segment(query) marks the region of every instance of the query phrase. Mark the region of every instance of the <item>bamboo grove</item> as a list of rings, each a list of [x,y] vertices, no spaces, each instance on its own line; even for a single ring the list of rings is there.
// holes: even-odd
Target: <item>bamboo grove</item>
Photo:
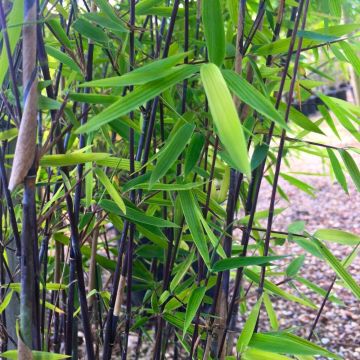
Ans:
[[[287,359],[342,358],[319,344],[316,336],[318,323],[328,302],[340,300],[333,293],[334,284],[340,285],[360,300],[360,287],[348,269],[357,256],[360,236],[337,229],[322,229],[310,234],[301,222],[289,224],[288,231],[278,231],[273,224],[279,198],[292,202],[279,184],[279,178],[308,193],[309,185],[285,170],[292,156],[310,155],[321,158],[329,176],[342,186],[345,197],[351,181],[360,192],[360,174],[357,164],[359,148],[329,146],[326,134],[338,136],[340,127],[359,142],[360,107],[323,91],[324,85],[336,82],[335,68],[347,79],[355,78],[354,97],[359,101],[359,63],[360,2],[343,0],[138,0],[1,0],[0,5],[1,46],[0,59],[0,173],[1,177],[0,226],[0,342],[3,359],[79,359],[142,358],[145,348],[153,359]],[[281,328],[272,303],[277,297],[310,310],[313,315],[305,338],[297,335],[297,329]],[[333,281],[326,290],[305,279],[306,292],[298,287],[305,256],[316,256],[320,271],[330,271]],[[265,182],[271,187],[271,197],[265,210],[257,207]],[[306,115],[302,108],[309,99],[315,99],[319,116],[315,119]],[[300,258],[280,250],[285,243],[303,248]],[[338,259],[328,246],[331,241],[344,245],[344,256]],[[310,291],[321,297],[320,303],[307,296]],[[322,142],[311,141],[311,134],[322,135]],[[240,314],[245,315],[245,322],[239,322]]]

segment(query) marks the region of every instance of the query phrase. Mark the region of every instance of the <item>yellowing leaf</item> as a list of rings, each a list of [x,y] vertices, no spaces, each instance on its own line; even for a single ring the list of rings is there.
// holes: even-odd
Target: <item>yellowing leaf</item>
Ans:
[[[250,162],[249,160],[246,141],[241,123],[231,96],[221,72],[215,64],[203,64],[200,70],[201,77],[208,100],[210,109],[215,126],[220,139],[232,161],[239,171],[245,174],[250,178],[251,174]]]

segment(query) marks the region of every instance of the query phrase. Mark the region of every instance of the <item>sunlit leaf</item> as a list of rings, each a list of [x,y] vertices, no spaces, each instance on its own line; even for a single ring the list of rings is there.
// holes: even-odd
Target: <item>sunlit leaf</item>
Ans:
[[[213,120],[220,139],[230,156],[237,169],[245,174],[250,178],[251,174],[250,164],[247,151],[247,147],[242,126],[238,117],[236,109],[224,79],[219,69],[213,64],[206,64],[201,66],[201,77],[209,103],[210,108]]]

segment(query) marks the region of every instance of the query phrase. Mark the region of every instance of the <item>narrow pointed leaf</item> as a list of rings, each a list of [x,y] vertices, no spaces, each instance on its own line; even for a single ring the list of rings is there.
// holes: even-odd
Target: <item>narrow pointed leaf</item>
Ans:
[[[134,110],[147,101],[152,99],[170,87],[194,74],[199,69],[195,66],[189,66],[180,66],[174,69],[172,74],[163,79],[156,80],[138,87],[127,95],[121,98],[103,111],[93,117],[85,124],[78,128],[75,132],[78,134],[86,132],[90,132],[98,129],[103,125],[124,115],[125,115]]]
[[[109,157],[110,155],[106,153],[67,153],[69,154],[64,154],[44,155],[40,160],[40,165],[44,167],[49,166],[70,166],[90,162],[96,162],[99,160],[103,160]]]
[[[305,255],[301,255],[293,260],[288,266],[286,269],[286,275],[290,278],[295,276],[298,272],[302,266],[305,260]]]
[[[108,193],[118,206],[125,215],[126,213],[126,208],[125,204],[123,200],[114,186],[106,175],[100,168],[97,168],[94,170],[96,175],[107,191]]]
[[[265,278],[264,287],[265,289],[270,292],[284,298],[285,299],[296,302],[303,305],[316,309],[317,308],[315,304],[304,299],[298,297],[292,294],[287,292],[276,285],[272,282],[266,279]],[[258,284],[260,280],[260,275],[254,272],[249,269],[245,268],[244,270],[244,274],[252,281],[253,281]]]
[[[250,256],[246,257],[235,257],[218,260],[214,265],[212,269],[213,272],[217,272],[224,271],[232,269],[236,269],[242,267],[257,265],[263,265],[268,263],[272,261],[278,260],[283,258],[286,256]]]
[[[222,14],[222,10],[220,0],[202,0],[202,19],[204,27],[205,36],[209,59],[213,63],[219,66],[222,64],[225,56],[225,39],[224,24]]]
[[[14,0],[13,3],[12,8],[8,16],[7,21],[7,29],[10,46],[10,49],[13,55],[17,42],[18,43],[20,36],[22,27],[21,25],[23,21],[24,5],[24,0]],[[2,86],[4,80],[7,72],[9,63],[8,62],[8,56],[6,48],[3,43],[2,50],[0,56],[0,86]],[[3,40],[3,37],[0,38]]]
[[[351,156],[348,152],[344,150],[339,150],[340,154],[349,173],[358,191],[360,192],[360,172],[357,166],[357,165]]]
[[[231,70],[226,70],[222,72],[229,87],[234,94],[242,101],[264,116],[275,122],[283,128],[289,130],[282,116],[275,108],[271,101],[267,98],[244,79],[233,71]]]
[[[121,76],[111,77],[103,79],[86,82],[80,85],[80,87],[119,87],[129,85],[140,85],[171,75],[174,71],[173,67],[190,54],[192,52],[186,52],[170,56],[170,57],[152,62],[134,70]]]
[[[277,330],[278,330],[279,326],[277,316],[273,307],[273,305],[269,295],[266,293],[264,293],[263,296],[263,300],[265,307],[272,329]]]
[[[13,294],[13,291],[9,291],[6,295],[2,300],[1,304],[0,305],[0,314],[2,314],[2,312],[6,309],[10,302]]]
[[[149,188],[157,181],[166,174],[166,173],[172,166],[178,158],[183,151],[186,145],[190,139],[194,130],[195,126],[191,124],[186,124],[176,131],[176,133],[170,139],[170,141],[166,142],[163,148],[160,150],[157,162],[152,172],[150,179],[150,183]]]
[[[331,149],[327,147],[327,152],[330,160],[331,166],[334,172],[336,179],[342,187],[345,192],[348,193],[348,191],[347,182],[344,174],[339,161],[336,156],[335,152]]]
[[[319,250],[327,262],[335,272],[349,287],[355,296],[360,300],[360,287],[358,284],[341,263],[331,252],[324,244],[314,237],[313,240],[317,246]]]
[[[193,261],[194,255],[194,251],[191,253],[190,253],[186,259],[180,266],[177,270],[177,271],[173,279],[170,284],[170,289],[172,293],[185,275],[190,267]]]
[[[73,70],[78,73],[81,74],[81,70],[77,64],[66,54],[51,46],[47,45],[45,45],[46,50],[48,54]]]
[[[314,233],[314,237],[315,237],[320,240],[323,240],[340,244],[356,246],[360,243],[360,236],[357,235],[352,233],[341,230],[335,229],[319,229]]]
[[[337,359],[341,359],[340,357],[315,344],[314,344],[309,341],[290,333],[281,332],[279,333],[262,333],[254,334],[249,344],[250,347],[266,351],[283,354],[296,355],[321,355],[332,358]]]
[[[208,100],[213,120],[221,141],[238,170],[245,174],[250,178],[251,176],[251,171],[246,142],[242,126],[238,117],[238,115],[230,93],[220,70],[213,64],[203,64],[200,71],[202,80]]]
[[[160,218],[152,216],[147,215],[139,210],[135,210],[134,208],[127,206],[126,211],[126,215],[122,212],[115,202],[110,200],[104,199],[99,202],[99,206],[103,208],[104,210],[126,218],[131,221],[145,225],[148,225],[156,227],[178,227],[177,225],[170,221]]]
[[[59,360],[69,358],[71,357],[68,355],[45,352],[33,350],[34,351],[31,351],[32,356],[32,360]],[[9,350],[5,352],[0,354],[0,356],[6,359],[16,360],[20,358],[18,352],[18,350]]]
[[[360,76],[360,60],[358,55],[351,45],[344,41],[343,41],[339,43],[345,55],[349,62],[353,67],[358,76]]]
[[[242,358],[244,360],[291,360],[293,359],[286,356],[278,354],[275,354],[267,351],[251,348],[249,348],[243,353]]]
[[[236,349],[239,354],[242,354],[247,347],[251,339],[255,329],[259,313],[262,303],[262,297],[260,297],[257,302],[253,307],[249,315],[248,316],[241,333],[237,340]]]
[[[195,289],[194,289],[191,294],[187,305],[184,323],[183,330],[183,337],[185,336],[186,332],[195,316],[201,304],[206,291],[206,287],[200,287]]]
[[[185,177],[188,175],[197,163],[200,157],[201,152],[205,142],[205,137],[200,133],[195,133],[192,137],[188,148],[185,156],[184,171]]]
[[[206,265],[209,267],[210,261],[209,253],[206,240],[198,214],[197,210],[198,204],[197,204],[193,194],[189,191],[183,191],[178,194],[179,196],[185,219],[188,226],[193,240],[196,246]]]

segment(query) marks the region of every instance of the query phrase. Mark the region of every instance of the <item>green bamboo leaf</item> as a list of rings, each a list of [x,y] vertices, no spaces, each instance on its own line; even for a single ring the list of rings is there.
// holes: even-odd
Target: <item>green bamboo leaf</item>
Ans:
[[[267,118],[273,121],[283,128],[289,130],[288,126],[286,124],[284,118],[280,114],[275,108],[271,101],[267,98],[244,79],[233,71],[231,70],[224,70],[223,73],[225,79],[228,85],[231,90],[239,99],[247,104],[255,110]]]
[[[197,210],[198,216],[212,245],[222,259],[227,257],[225,252],[220,242],[221,238],[217,238],[214,234],[203,215],[200,209],[198,207]]]
[[[318,108],[323,117],[330,128],[337,137],[340,141],[341,140],[340,136],[337,130],[333,120],[329,112],[324,105],[319,105]]]
[[[11,128],[11,129],[0,132],[0,141],[10,140],[14,138],[18,135],[18,129],[16,128]]]
[[[222,65],[225,55],[225,40],[224,23],[222,15],[222,10],[220,0],[202,0],[202,19],[204,27],[205,38],[210,62],[220,66]]]
[[[266,351],[252,348],[248,348],[242,355],[242,359],[245,360],[291,360],[293,359],[283,355],[277,354],[276,355],[273,353]],[[311,359],[306,359],[309,360]]]
[[[158,159],[156,164],[153,170],[150,178],[149,187],[151,189],[153,184],[163,177],[172,166],[178,158],[183,151],[186,145],[191,137],[195,127],[193,124],[184,124],[180,129],[176,130],[176,133],[165,144],[158,154]]]
[[[193,261],[194,256],[194,252],[191,252],[188,256],[185,261],[180,264],[179,268],[176,269],[176,273],[173,279],[170,284],[170,289],[172,293],[176,288],[187,272],[191,265]]]
[[[327,293],[327,290],[302,277],[296,275],[295,280],[299,282],[323,297],[325,297]],[[330,294],[329,298],[328,296],[329,301],[333,302],[339,305],[343,306],[344,304],[339,298],[335,296]]]
[[[155,6],[156,6],[163,3],[163,1],[161,0],[142,0],[142,1],[137,3],[136,6],[136,14],[143,15],[148,15],[147,12],[147,11]]]
[[[185,52],[178,54],[174,55],[167,58],[158,60],[145,65],[134,70],[121,76],[112,77],[83,83],[78,86],[81,87],[118,87],[130,85],[141,85],[162,78],[166,77],[174,72],[174,68],[173,67],[183,60],[183,59],[191,54],[191,52]]]
[[[82,18],[78,18],[72,25],[75,30],[79,33],[85,37],[90,39],[103,45],[107,45],[110,41],[105,32],[101,29],[90,22]]]
[[[107,17],[115,22],[119,22],[119,18],[115,12],[112,6],[110,5],[108,0],[94,0],[95,3],[99,8]]]
[[[223,259],[217,261],[212,268],[212,272],[217,272],[224,271],[232,269],[236,269],[242,267],[257,265],[262,265],[267,264],[272,261],[278,260],[283,258],[286,256],[250,256],[246,257],[235,257]]]
[[[319,251],[316,245],[308,239],[306,238],[300,237],[296,237],[296,236],[291,239],[295,242],[301,247],[309,253],[315,257],[320,258],[318,259],[323,259],[323,257]]]
[[[199,219],[197,209],[198,205],[196,201],[192,192],[188,191],[181,191],[178,195],[180,198],[181,206],[183,210],[184,216],[188,226],[193,240],[196,246],[206,265],[210,268],[210,259],[206,239],[204,235],[201,223]]]
[[[72,49],[72,44],[62,26],[57,18],[51,18],[46,20],[46,22],[48,26],[54,34],[58,41],[64,46],[69,49]]]
[[[254,54],[267,56],[268,55],[272,55],[286,53],[290,47],[291,38],[278,40],[261,46],[253,50]],[[359,29],[359,24],[343,24],[341,25],[329,26],[325,28],[317,30],[312,32],[314,37],[316,33],[317,37],[323,35],[328,36],[339,38],[343,36],[351,33]],[[302,48],[307,48],[316,45],[321,44],[323,41],[307,39],[303,39]],[[298,44],[298,39],[296,39],[294,48],[296,49]]]
[[[349,173],[358,191],[360,191],[360,172],[355,162],[351,156],[347,151],[343,150],[339,150],[340,154]]]
[[[327,247],[317,239],[313,237],[313,240],[317,246],[319,250],[327,262],[332,268],[335,272],[349,287],[355,296],[360,300],[360,287],[350,274],[346,270],[339,260],[335,257]]]
[[[40,95],[38,98],[37,106],[38,110],[58,110],[61,108],[61,104],[59,101]]]
[[[264,288],[268,291],[283,298],[288,300],[293,301],[311,308],[317,309],[316,305],[309,301],[298,297],[287,292],[283,290],[279,287],[270,281],[266,279],[265,278],[264,284]],[[253,281],[258,284],[260,280],[260,275],[254,272],[247,268],[244,269],[244,274],[252,281]]]
[[[342,187],[344,191],[348,194],[348,191],[347,182],[344,174],[339,161],[336,156],[335,152],[331,149],[327,147],[327,151],[330,161],[330,162],[336,178],[338,182]]]
[[[92,200],[93,192],[93,185],[94,187],[93,180],[93,174],[92,165],[89,161],[88,163],[85,163],[85,167],[84,169],[86,174],[85,179],[85,204],[86,208],[89,208],[91,204]]]
[[[81,17],[90,22],[92,22],[99,26],[112,32],[118,35],[122,33],[126,33],[130,31],[123,25],[122,24],[120,19],[115,20],[108,18],[110,17],[105,16],[101,13],[95,13],[91,12],[81,15],[83,16]]]
[[[1,304],[0,305],[0,314],[2,314],[2,312],[6,309],[10,302],[13,294],[13,291],[9,291],[6,295],[2,300]]]
[[[107,153],[67,153],[69,154],[64,154],[44,155],[40,160],[40,164],[42,167],[53,166],[57,167],[77,165],[83,163],[92,162],[96,162],[100,160],[103,160],[111,156]]]
[[[222,206],[221,206],[215,201],[211,198],[210,197],[210,201],[209,206],[210,210],[214,212],[219,218],[226,216],[226,212]],[[202,191],[199,189],[194,189],[193,193],[195,194],[199,202],[204,205],[206,204],[207,194]]]
[[[199,133],[195,133],[192,137],[185,156],[184,167],[184,174],[186,178],[199,160],[201,153],[203,147],[205,142],[205,138],[203,134]]]
[[[354,246],[359,244],[360,242],[360,236],[357,235],[352,233],[341,230],[335,229],[320,229],[315,232],[313,236],[320,240],[321,240],[338,243],[339,244],[349,245],[353,245]]]
[[[126,213],[126,207],[124,202],[117,190],[106,175],[100,168],[97,168],[94,170],[96,175],[107,191],[108,193],[118,206],[125,215]]]
[[[336,40],[337,38],[336,36],[326,35],[328,34],[319,33],[315,31],[298,30],[297,36],[306,39],[314,40],[322,42],[330,42]]]
[[[104,158],[100,159],[96,161],[97,164],[105,167],[109,167],[113,169],[123,170],[130,171],[130,160],[128,159],[110,156],[108,153],[108,156]],[[139,171],[141,167],[141,163],[137,161],[135,161],[135,171]]]
[[[353,114],[358,117],[360,116],[360,106],[354,103],[340,99],[339,99],[335,97],[330,97],[333,102],[342,108],[343,108],[348,112]]]
[[[228,0],[226,1],[228,9],[228,10],[230,14],[231,22],[232,20],[233,25],[236,25],[238,21],[239,2],[236,0]]]
[[[126,209],[126,214],[123,213],[115,202],[106,199],[103,199],[99,202],[99,206],[103,208],[104,210],[114,214],[122,216],[131,221],[142,224],[144,226],[148,225],[158,227],[178,227],[177,225],[170,221],[160,218],[146,215],[146,214],[139,210],[135,210],[134,208],[127,206]]]
[[[305,260],[305,255],[301,255],[293,260],[288,266],[285,271],[287,276],[290,278],[295,276],[299,271],[303,264]]]
[[[294,108],[295,107],[290,107],[290,109],[289,118],[292,123],[294,123],[305,130],[323,135],[325,135],[321,129],[313,122],[306,116],[299,111]],[[279,107],[279,111],[282,115],[284,118],[285,114],[287,105],[286,104],[282,102]]]
[[[97,94],[79,93],[73,92],[69,92],[68,96],[70,100],[91,104],[99,104],[110,105],[114,103],[120,99],[120,97],[118,96],[111,95]]]
[[[261,219],[267,218],[269,214],[269,211],[267,210],[263,210],[256,212],[254,216],[254,220],[257,221]],[[251,216],[247,215],[239,219],[239,223],[244,225],[247,224]],[[278,208],[274,210],[274,215],[277,215],[282,213],[287,208]]]
[[[137,14],[158,16],[159,17],[170,17],[172,13],[173,10],[171,6],[152,6],[143,11],[143,10],[139,12],[136,12]],[[177,11],[177,16],[179,17],[184,16],[184,9],[180,7]],[[192,13],[191,8],[188,12]]]
[[[33,350],[32,352],[31,350],[32,356],[32,360],[59,360],[69,358],[72,356],[61,354],[52,353],[48,352],[38,351]],[[15,360],[19,359],[19,357],[18,350],[8,350],[8,351],[1,353],[0,354],[1,357],[8,359]]]
[[[71,69],[79,74],[81,74],[81,70],[77,64],[68,55],[61,51],[51,46],[45,44],[45,48],[48,54],[70,68]]]
[[[341,359],[340,357],[317,345],[312,343],[309,341],[290,333],[284,332],[280,332],[278,333],[260,333],[254,334],[249,344],[249,347],[270,352],[278,354],[301,355],[320,355],[337,359]]]
[[[221,141],[228,153],[237,169],[251,178],[251,169],[247,149],[247,145],[242,127],[234,104],[230,93],[221,72],[215,64],[205,64],[201,66],[200,72],[202,80],[208,100],[213,120]]]
[[[276,330],[277,331],[279,327],[279,322],[278,324],[277,316],[273,307],[272,302],[269,295],[265,292],[263,295],[263,300],[268,316],[272,329]]]
[[[90,132],[98,129],[103,125],[124,115],[125,115],[134,110],[147,101],[152,99],[164,91],[177,83],[182,81],[192,75],[198,70],[198,66],[187,65],[189,66],[183,65],[174,69],[172,74],[163,79],[156,80],[138,87],[126,96],[121,98],[103,111],[93,117],[85,124],[78,128],[75,132],[78,134],[86,132]]]
[[[137,230],[148,239],[158,246],[163,249],[167,249],[168,244],[168,240],[161,229],[158,227],[142,223],[143,224],[138,223],[137,226]]]
[[[281,173],[280,175],[281,177],[292,185],[295,186],[306,193],[313,197],[315,197],[314,190],[315,192],[315,188],[308,184],[290,175]]]
[[[186,184],[178,183],[173,183],[175,184],[169,183],[170,184],[164,183],[158,183],[151,185],[151,190],[170,191],[182,191],[191,190],[199,187],[204,185],[204,183],[197,182],[199,183],[184,183]],[[128,191],[131,189],[149,189],[149,183],[148,182],[146,183],[135,184],[135,185],[129,187],[129,186],[126,187],[126,191]]]
[[[46,308],[56,312],[60,314],[65,314],[65,312],[61,309],[53,304],[47,301],[45,301],[45,306]],[[42,301],[40,301],[40,304],[42,304]]]
[[[353,124],[349,119],[348,116],[346,109],[340,107],[337,103],[333,101],[333,98],[320,94],[319,95],[320,99],[325,103],[334,114],[339,121],[342,125],[356,140],[360,142],[360,135],[357,128]]]
[[[247,318],[247,319],[239,336],[236,345],[236,349],[238,353],[238,354],[242,354],[244,352],[252,338],[256,325],[258,317],[262,303],[263,298],[261,296],[253,307],[250,313]]]
[[[19,40],[22,28],[23,17],[24,11],[24,0],[14,0],[13,3],[12,8],[6,20],[7,26],[7,30],[10,46],[11,51],[13,56],[16,45]],[[8,56],[7,51],[5,46],[2,46],[2,50],[0,56],[0,88],[2,85],[8,70]]]
[[[194,289],[191,294],[187,305],[184,323],[183,328],[183,338],[185,337],[187,330],[188,329],[198,310],[202,302],[204,296],[206,292],[206,287],[199,287],[195,289]]]
[[[343,41],[339,43],[339,44],[343,51],[348,61],[353,67],[358,76],[360,76],[360,60],[358,55],[351,45],[344,41]]]
[[[251,160],[251,169],[253,170],[257,168],[265,159],[267,156],[269,150],[269,146],[265,144],[261,144],[256,146],[253,154]]]
[[[344,54],[340,50],[340,46],[339,48],[338,44],[332,44],[330,47],[333,53],[338,60],[344,62],[348,62],[348,60]]]
[[[342,5],[341,1],[335,0],[329,0],[329,2],[330,14],[340,18],[341,16],[342,8],[341,10],[341,5]]]

